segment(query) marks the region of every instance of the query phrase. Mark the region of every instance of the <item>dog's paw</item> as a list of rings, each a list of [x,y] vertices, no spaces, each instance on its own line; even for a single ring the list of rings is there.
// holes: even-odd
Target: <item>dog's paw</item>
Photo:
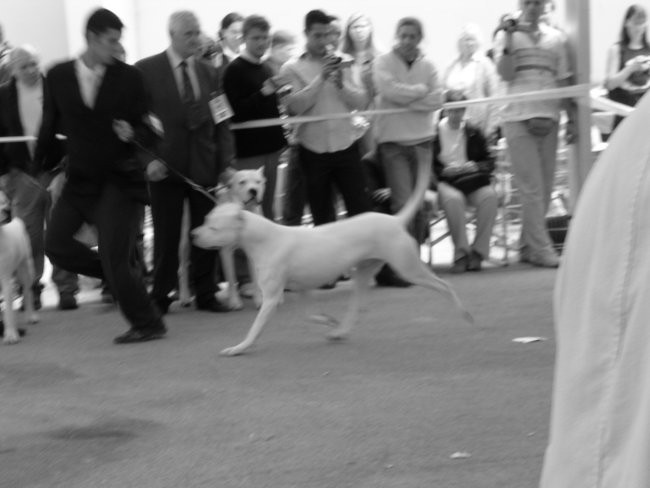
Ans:
[[[253,298],[254,303],[257,309],[261,308],[263,301],[261,294],[255,294]]]
[[[39,322],[40,320],[38,314],[34,313],[28,317],[28,323],[33,324],[35,324]]]
[[[245,352],[246,348],[239,345],[238,345],[236,346],[235,346],[223,349],[220,353],[223,356],[227,356],[229,357],[241,355]]]
[[[180,306],[183,308],[187,308],[191,306],[192,304],[192,300],[191,298],[187,300],[180,299]]]
[[[312,322],[328,326],[334,328],[339,326],[340,322],[335,318],[329,315],[325,314],[315,314],[308,317]]]
[[[242,310],[243,308],[243,303],[239,297],[240,296],[236,296],[234,297],[229,297],[228,301],[227,301],[229,309],[232,310]]]
[[[9,332],[5,329],[4,335],[3,342],[5,345],[9,345],[16,344],[20,341],[20,338],[18,332]]]
[[[350,334],[346,331],[338,330],[334,330],[327,335],[328,340],[332,342],[338,342],[347,340]]]

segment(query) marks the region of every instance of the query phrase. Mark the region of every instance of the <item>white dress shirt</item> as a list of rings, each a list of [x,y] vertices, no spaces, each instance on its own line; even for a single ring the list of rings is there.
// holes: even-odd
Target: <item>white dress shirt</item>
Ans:
[[[94,106],[97,94],[105,73],[106,67],[100,63],[94,68],[89,68],[81,58],[80,58],[76,60],[75,68],[82,98],[87,107],[94,108]]]

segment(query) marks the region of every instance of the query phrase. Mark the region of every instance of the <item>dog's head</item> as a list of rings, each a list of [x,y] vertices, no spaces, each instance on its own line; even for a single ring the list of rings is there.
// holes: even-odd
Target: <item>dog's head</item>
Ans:
[[[239,240],[241,232],[244,226],[244,212],[241,203],[225,203],[215,207],[211,212],[206,215],[204,222],[201,226],[197,227],[191,231],[192,239],[195,246],[206,249],[215,249],[227,246],[233,246],[237,244]]]
[[[263,167],[256,170],[240,170],[233,173],[228,184],[233,201],[238,202],[249,208],[253,203],[256,206],[261,204],[264,193],[266,180],[263,171]]]
[[[0,225],[4,225],[12,221],[12,217],[11,202],[6,193],[2,190],[0,190]]]

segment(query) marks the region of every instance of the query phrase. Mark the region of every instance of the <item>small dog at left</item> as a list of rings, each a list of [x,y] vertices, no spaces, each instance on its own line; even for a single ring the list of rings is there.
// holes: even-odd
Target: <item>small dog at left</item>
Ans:
[[[0,281],[4,303],[3,316],[4,328],[2,341],[6,344],[14,344],[20,341],[19,329],[16,324],[17,320],[13,305],[14,277],[16,277],[22,289],[24,309],[29,323],[38,323],[38,317],[34,309],[32,288],[34,277],[34,266],[32,258],[31,245],[24,223],[18,218],[12,218],[11,203],[5,192],[0,189]]]

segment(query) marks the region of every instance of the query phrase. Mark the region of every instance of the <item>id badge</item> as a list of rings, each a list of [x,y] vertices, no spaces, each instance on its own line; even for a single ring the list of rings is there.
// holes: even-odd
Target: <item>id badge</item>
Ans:
[[[225,95],[221,94],[222,95],[213,96],[209,102],[211,112],[215,124],[218,124],[227,120],[231,118],[234,114],[230,105]]]

